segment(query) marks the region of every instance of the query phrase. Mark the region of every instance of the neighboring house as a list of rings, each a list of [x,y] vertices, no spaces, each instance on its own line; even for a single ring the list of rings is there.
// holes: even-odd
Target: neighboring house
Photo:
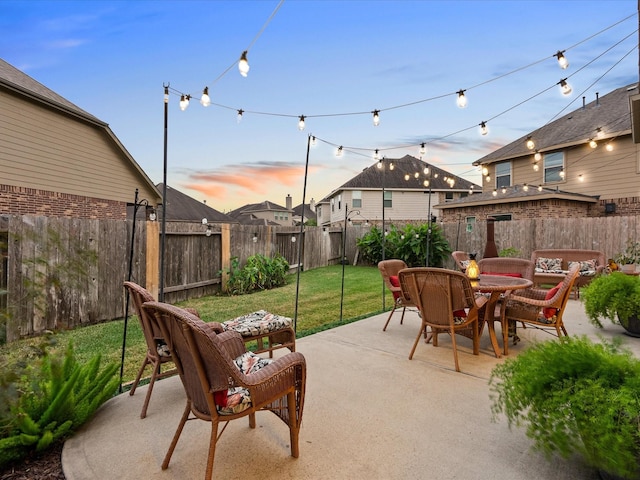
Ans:
[[[218,211],[195,199],[167,185],[166,193],[167,201],[167,205],[166,220],[173,222],[179,221],[190,222],[202,222],[205,218],[208,223],[232,223],[237,225],[238,221],[227,215]],[[157,214],[158,221],[161,219],[162,209],[160,205]],[[162,192],[164,187],[163,182],[157,185],[158,191]]]
[[[296,226],[301,224],[299,223],[307,223],[308,221],[312,221],[317,222],[316,207],[316,201],[312,198],[309,204],[299,205],[293,208],[293,220]]]
[[[437,218],[440,214],[439,204],[469,196],[469,193],[480,190],[480,186],[409,155],[398,159],[385,158],[367,168],[320,201],[317,207],[318,225],[327,226],[335,226],[344,225],[346,215],[352,224],[371,224],[381,226],[384,218],[385,225],[426,222],[430,216]]]
[[[286,208],[269,201],[265,201],[260,203],[245,205],[229,212],[228,215],[232,217],[242,224],[261,225],[270,225],[291,226],[295,225],[293,218],[294,213],[292,207],[292,199],[290,195],[286,196]]]
[[[117,138],[106,123],[83,110],[1,59],[0,60],[0,214],[100,219],[105,218],[126,219],[135,200],[135,190],[139,192],[139,200],[146,199],[150,209],[161,202],[161,196],[155,186]]]
[[[638,95],[637,83],[615,90],[588,103],[584,99],[581,107],[474,162],[483,172],[483,194],[441,205],[445,222],[456,222],[464,218],[468,223],[491,216],[501,220],[547,217],[555,218],[571,216],[590,217],[608,215],[640,215],[640,161],[638,145],[634,142],[630,109],[631,100]]]

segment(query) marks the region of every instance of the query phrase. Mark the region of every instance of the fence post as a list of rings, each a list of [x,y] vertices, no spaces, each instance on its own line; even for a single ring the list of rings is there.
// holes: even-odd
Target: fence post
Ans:
[[[227,286],[229,275],[228,273],[231,266],[231,252],[230,229],[230,224],[221,224],[221,268],[222,272],[221,277],[221,288],[223,292],[227,292]]]
[[[159,288],[159,255],[160,249],[159,242],[160,238],[159,229],[160,222],[152,221],[145,222],[146,232],[146,271],[145,276],[146,280],[146,284],[145,288],[151,293],[154,298],[158,298]]]

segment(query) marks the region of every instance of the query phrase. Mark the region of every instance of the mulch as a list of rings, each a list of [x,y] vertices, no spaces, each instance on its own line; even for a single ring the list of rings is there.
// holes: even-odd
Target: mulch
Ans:
[[[62,467],[61,456],[63,446],[63,442],[59,442],[51,447],[41,454],[28,457],[19,462],[0,469],[0,480],[65,480]]]

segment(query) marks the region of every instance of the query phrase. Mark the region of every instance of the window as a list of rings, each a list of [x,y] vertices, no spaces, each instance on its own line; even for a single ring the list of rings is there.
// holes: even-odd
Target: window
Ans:
[[[476,223],[476,217],[474,216],[469,216],[465,218],[466,228],[466,232],[472,232]]]
[[[384,208],[392,208],[392,192],[390,191],[385,191],[384,194],[383,204]]]
[[[496,215],[491,215],[492,218],[496,221],[511,221],[512,219],[512,214],[498,214]]]
[[[453,192],[445,192],[445,199],[446,201],[455,199],[454,198],[454,196]]]
[[[341,208],[341,194],[338,194],[338,209],[340,212]]]
[[[555,182],[559,182],[563,180],[560,173],[564,168],[564,157],[563,152],[552,152],[554,153],[544,154],[544,183]]]
[[[335,199],[333,198],[331,198],[331,211],[334,212],[335,210]]]
[[[511,186],[511,162],[507,161],[508,162],[501,162],[496,164],[495,168],[496,184],[496,188],[499,188]]]
[[[352,207],[354,208],[358,208],[362,207],[362,191],[355,191],[355,189],[352,193]]]

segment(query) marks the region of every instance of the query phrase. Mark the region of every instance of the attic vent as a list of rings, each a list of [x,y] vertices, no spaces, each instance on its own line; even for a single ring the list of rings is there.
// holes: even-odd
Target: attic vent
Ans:
[[[606,203],[605,206],[605,214],[612,214],[616,212],[616,204],[614,203]]]

